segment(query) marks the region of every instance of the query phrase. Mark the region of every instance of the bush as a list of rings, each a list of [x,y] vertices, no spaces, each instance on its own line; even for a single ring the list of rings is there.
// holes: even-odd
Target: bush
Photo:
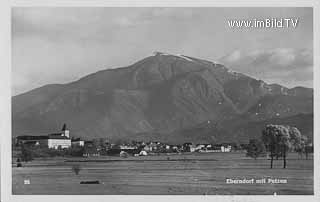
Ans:
[[[130,155],[126,152],[122,151],[120,153],[120,157],[124,158],[128,158],[129,156]]]
[[[18,158],[17,161],[17,167],[22,167],[22,164],[20,158]]]
[[[248,156],[255,159],[259,157],[266,156],[266,149],[262,141],[260,141],[256,139],[251,139],[249,142],[247,149],[246,157],[247,156]]]
[[[84,152],[84,148],[79,146],[74,146],[76,147],[72,147],[67,150],[66,151],[66,155],[76,157],[82,157]]]
[[[22,160],[20,161],[29,162],[27,161],[32,161],[34,158],[34,153],[31,147],[29,146],[27,146],[23,145],[21,149],[21,151],[20,158],[18,158]]]
[[[81,169],[80,165],[76,164],[72,166],[72,171],[77,175],[78,175]]]
[[[73,147],[66,149],[57,149],[45,147],[37,146],[28,146],[22,145],[21,150],[21,157],[22,161],[26,161],[23,159],[31,160],[34,158],[45,157],[43,158],[62,156],[74,156],[79,157],[83,156],[83,151],[84,151],[83,147]]]

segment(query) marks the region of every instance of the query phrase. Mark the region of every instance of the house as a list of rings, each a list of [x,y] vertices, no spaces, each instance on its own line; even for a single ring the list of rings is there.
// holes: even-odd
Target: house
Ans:
[[[231,152],[231,146],[229,145],[227,146],[221,146],[221,152]]]
[[[81,138],[75,138],[77,139],[72,139],[71,142],[72,146],[78,146],[83,147],[84,145],[84,140],[79,139]]]
[[[96,146],[94,145],[93,141],[85,141],[84,143],[84,147],[83,156],[86,157],[91,157],[100,156],[100,153]]]
[[[96,147],[93,141],[84,141],[84,147],[87,148],[91,148]]]
[[[25,142],[24,144],[30,146],[39,146],[40,145],[39,141],[27,141],[29,142]]]
[[[232,146],[228,144],[224,143],[223,144],[219,144],[211,145],[210,150],[207,145],[207,147],[206,151],[209,152],[231,152],[232,148]]]
[[[94,147],[85,147],[84,149],[83,156],[86,157],[93,157],[100,156],[100,154],[98,150]]]
[[[138,148],[136,146],[126,145],[120,145],[120,149],[123,150],[133,150]]]
[[[15,144],[18,145],[25,145],[23,144],[30,145],[40,145],[40,142],[43,140],[47,139],[47,136],[35,136],[26,135],[22,136],[19,136],[15,138]]]
[[[172,150],[178,150],[178,146],[176,145],[171,145]]]
[[[147,152],[143,150],[139,153],[139,156],[147,156]]]
[[[121,155],[119,156],[125,158],[129,157],[129,154],[127,152],[123,151],[121,151],[119,155]]]
[[[190,147],[190,152],[195,152],[196,150],[196,146],[192,145]]]
[[[207,144],[206,147],[206,149],[211,150],[212,149],[212,145],[211,144]]]
[[[146,144],[147,147],[148,145],[147,150],[148,148],[149,147],[149,150],[152,151],[156,151],[161,147],[160,142],[150,142]]]
[[[170,149],[171,148],[173,152],[181,152],[183,150],[183,146],[179,145],[170,145]]]
[[[187,152],[191,152],[191,147],[194,147],[192,145],[194,144],[190,143],[184,143],[183,146],[183,150]]]
[[[197,144],[196,146],[196,150],[201,150],[205,148],[205,145],[203,144]]]
[[[203,152],[208,152],[206,153],[213,152],[218,152],[216,147],[214,147],[210,144],[197,144],[196,147],[196,151]],[[219,153],[221,148],[220,147],[219,148],[218,147]]]
[[[149,152],[153,150],[153,147],[149,145],[145,145],[143,148],[143,150],[148,151]]]

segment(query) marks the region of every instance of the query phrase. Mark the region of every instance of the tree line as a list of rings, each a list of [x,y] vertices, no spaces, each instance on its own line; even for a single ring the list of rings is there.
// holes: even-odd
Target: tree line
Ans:
[[[312,147],[308,146],[308,139],[306,136],[302,135],[300,131],[295,127],[290,126],[269,124],[263,129],[261,139],[250,139],[247,149],[247,156],[251,157],[255,159],[262,156],[266,156],[268,152],[271,159],[270,164],[270,168],[273,168],[273,163],[274,159],[283,158],[283,168],[287,168],[287,155],[288,151],[296,151],[301,157],[304,153],[306,156],[306,160],[308,157],[308,153],[312,153]]]

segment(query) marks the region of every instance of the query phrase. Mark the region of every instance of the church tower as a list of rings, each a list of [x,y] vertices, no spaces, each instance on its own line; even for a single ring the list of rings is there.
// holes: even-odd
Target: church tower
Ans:
[[[69,134],[70,132],[67,128],[66,124],[64,123],[63,127],[62,128],[62,133],[63,131],[62,136],[67,136],[65,137],[70,138]]]

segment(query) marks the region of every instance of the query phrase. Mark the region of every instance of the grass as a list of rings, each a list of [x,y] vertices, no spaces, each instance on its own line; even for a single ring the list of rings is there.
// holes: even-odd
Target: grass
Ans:
[[[146,195],[150,194],[171,195],[178,195],[182,194],[191,195],[216,194],[223,195],[252,195],[273,195],[275,191],[279,195],[283,194],[288,195],[313,194],[313,160],[298,159],[298,155],[293,153],[288,156],[287,169],[282,169],[282,160],[274,161],[274,169],[269,168],[270,161],[264,158],[256,160],[246,157],[244,153],[212,153],[210,154],[191,154],[129,157],[125,159],[117,157],[77,158],[65,159],[61,158],[51,159],[37,159],[29,163],[25,164],[23,168],[19,168],[13,167],[13,194],[104,194],[110,194],[114,195],[121,194],[128,194],[132,195],[139,194]],[[272,178],[287,179],[288,184],[226,184],[226,178],[237,179],[245,178],[250,179]],[[75,163],[81,167],[81,171],[78,176],[73,173],[72,167]],[[80,184],[81,181],[94,181],[98,180],[101,184]],[[24,179],[29,179],[31,184],[27,185],[24,184]]]

